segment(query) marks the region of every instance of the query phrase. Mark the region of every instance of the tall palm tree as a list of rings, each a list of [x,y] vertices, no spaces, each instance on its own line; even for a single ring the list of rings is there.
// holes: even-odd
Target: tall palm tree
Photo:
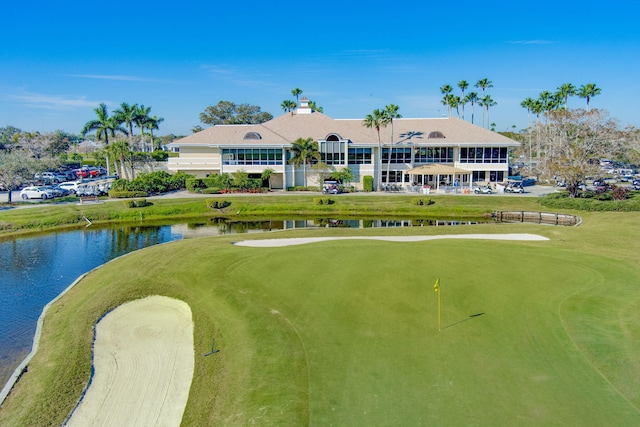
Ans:
[[[141,146],[144,150],[145,142],[145,133],[144,131],[149,123],[151,118],[149,114],[150,114],[151,107],[146,107],[143,105],[139,105],[137,108],[135,123],[140,129],[141,135]]]
[[[122,102],[120,108],[113,111],[113,114],[117,121],[119,125],[125,124],[128,130],[129,144],[132,145],[133,131],[133,127],[136,121],[137,113],[137,104],[130,105],[126,102]]]
[[[154,146],[155,142],[154,143],[154,138],[153,131],[155,130],[159,130],[159,124],[164,121],[164,118],[158,117],[154,115],[153,117],[149,118],[146,128],[150,131],[151,147],[152,151],[157,148],[160,148]]]
[[[399,110],[399,106],[392,104],[388,104],[390,105],[385,106],[384,113],[385,119],[391,126],[391,133],[390,146],[388,158],[387,169],[387,184],[389,184],[390,165],[391,161],[392,154],[394,141],[394,131],[393,120],[397,118],[402,118],[398,111]]]
[[[472,110],[472,124],[474,124],[474,107],[476,103],[477,103],[479,99],[478,94],[477,92],[470,92],[465,98],[467,102],[471,104]]]
[[[478,81],[475,85],[476,88],[481,88],[482,94],[482,98],[486,97],[485,96],[485,89],[493,87],[493,85],[491,81],[487,78],[485,78],[478,80]],[[483,111],[483,128],[484,126],[485,120],[484,113],[484,109]]]
[[[595,96],[601,94],[601,88],[599,88],[593,83],[589,83],[581,86],[578,90],[578,97],[586,99],[586,108],[589,112],[589,107],[590,99]]]
[[[321,157],[318,144],[314,139],[310,137],[308,138],[299,138],[293,142],[291,148],[292,156],[288,162],[297,166],[303,165],[303,183],[306,188],[307,182],[307,175],[306,166],[307,164],[312,165],[314,160],[320,160]]]
[[[109,144],[109,136],[115,137],[117,131],[118,132],[127,133],[125,129],[118,124],[114,117],[110,117],[108,111],[107,107],[104,103],[100,103],[98,107],[94,111],[96,114],[97,118],[86,123],[81,131],[81,136],[86,136],[87,133],[96,130],[96,136],[99,140],[104,138],[105,144],[105,148],[108,148]],[[107,150],[106,161],[107,174],[110,175],[110,164]]]
[[[380,127],[386,127],[387,124],[383,110],[375,109],[372,114],[368,114],[365,118],[362,125],[368,128],[372,128],[376,130],[378,138],[378,155],[377,155],[379,167],[376,170],[381,171],[382,167],[382,149],[380,133]],[[382,173],[378,172],[378,176],[377,189],[380,190],[382,182],[381,178],[381,174]]]
[[[115,166],[120,172],[120,177],[128,180],[133,178],[133,169],[130,176],[127,166],[127,162],[130,158],[131,155],[130,146],[128,142],[124,140],[120,140],[115,142],[111,144],[108,150],[109,154],[113,157]]]
[[[530,116],[531,112],[532,104],[534,101],[531,97],[529,97],[527,98],[521,102],[520,106],[527,109],[528,127],[530,126]]]
[[[296,107],[296,102],[292,100],[284,100],[281,104],[281,108],[286,112],[292,112]]]
[[[441,87],[440,88],[441,93],[444,95],[442,100],[440,101],[443,105],[447,106],[448,110],[448,115],[450,118],[451,114],[451,105],[450,98],[452,91],[453,93],[453,88],[450,84],[446,84]]]
[[[492,99],[490,95],[487,95],[482,98],[478,102],[481,106],[485,107],[487,120],[487,126],[488,128],[489,118],[489,108],[498,104]],[[483,119],[483,127],[484,125],[484,117]]]
[[[298,88],[294,88],[291,92],[294,97],[295,95],[296,99],[296,107],[297,107],[299,100],[299,94],[300,96],[303,92],[304,91]]]
[[[464,120],[465,115],[464,112],[464,106],[466,103],[465,90],[470,86],[468,82],[465,80],[460,80],[457,84],[460,89],[462,94],[460,98],[460,102],[459,102],[462,106],[462,119]]]
[[[565,83],[563,84],[557,88],[557,93],[559,97],[561,97],[562,100],[564,104],[564,108],[566,111],[568,103],[568,99],[570,96],[574,96],[577,94],[577,90],[575,86],[573,84],[569,83]]]

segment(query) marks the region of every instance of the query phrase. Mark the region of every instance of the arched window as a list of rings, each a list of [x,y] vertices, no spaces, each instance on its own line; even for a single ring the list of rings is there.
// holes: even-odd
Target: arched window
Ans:
[[[327,136],[326,141],[328,141],[335,142],[340,140],[340,137],[338,135],[334,134],[331,134]]]
[[[443,133],[439,131],[434,131],[430,133],[429,132],[428,139],[444,139],[445,137]]]
[[[256,132],[250,132],[246,133],[243,139],[246,140],[260,140],[262,139],[260,134]]]

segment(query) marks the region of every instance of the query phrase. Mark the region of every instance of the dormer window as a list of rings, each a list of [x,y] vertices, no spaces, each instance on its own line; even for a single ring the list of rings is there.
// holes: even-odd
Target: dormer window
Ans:
[[[335,142],[340,140],[340,137],[338,135],[334,134],[331,134],[327,136],[326,141],[331,141]]]
[[[246,133],[243,139],[246,140],[260,140],[262,139],[260,134],[256,132],[250,132]]]
[[[429,132],[428,139],[445,139],[445,137],[443,133],[439,131],[434,131],[430,133]]]

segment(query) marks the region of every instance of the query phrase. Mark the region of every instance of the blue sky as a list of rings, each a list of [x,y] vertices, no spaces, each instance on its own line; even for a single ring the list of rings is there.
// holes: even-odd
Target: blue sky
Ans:
[[[595,83],[603,92],[591,100],[592,107],[605,109],[623,125],[640,126],[639,102],[640,96],[640,24],[640,6],[630,1],[538,1],[534,2],[456,1],[318,1],[277,2],[255,1],[136,2],[36,1],[24,0],[3,6],[3,26],[0,38],[0,126],[11,125],[26,130],[79,132],[84,124],[95,117],[94,108],[104,101],[112,112],[122,101],[150,106],[152,115],[165,118],[157,134],[188,134],[199,121],[199,112],[221,100],[254,104],[276,116],[282,114],[281,101],[292,98],[291,89],[300,88],[332,118],[359,118],[388,104],[397,104],[403,117],[440,117],[446,113],[439,87],[465,79],[472,84],[486,77],[495,85],[488,92],[498,104],[490,110],[490,122],[496,122],[498,131],[527,126],[527,113],[519,104],[527,97],[536,98],[542,90],[555,91],[562,83]],[[569,108],[585,107],[585,100],[576,97],[569,100]],[[476,109],[476,125],[481,123],[481,111]]]

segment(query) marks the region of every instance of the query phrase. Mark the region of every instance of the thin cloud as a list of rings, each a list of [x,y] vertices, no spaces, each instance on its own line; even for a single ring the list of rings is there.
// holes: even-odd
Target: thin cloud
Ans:
[[[546,40],[534,39],[532,40],[525,40],[507,41],[508,44],[531,45],[542,45],[553,44],[554,42],[550,40]]]
[[[121,81],[141,82],[162,83],[168,82],[164,80],[147,78],[135,76],[119,75],[110,75],[88,74],[70,74],[69,77],[74,77],[81,78],[102,80]]]
[[[24,94],[7,95],[7,99],[12,99],[26,106],[42,109],[53,110],[72,110],[77,108],[96,107],[101,101],[87,100],[86,97],[76,97],[54,96],[32,93],[22,93]]]

